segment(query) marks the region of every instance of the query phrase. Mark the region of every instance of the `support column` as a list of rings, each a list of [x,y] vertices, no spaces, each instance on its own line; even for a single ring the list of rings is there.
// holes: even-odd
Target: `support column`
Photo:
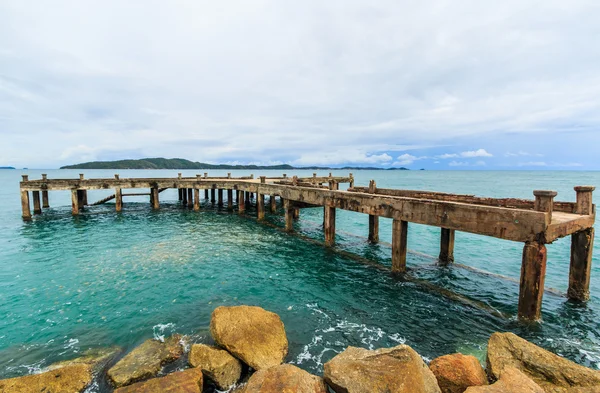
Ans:
[[[535,242],[527,242],[524,247],[521,271],[518,313],[519,319],[532,321],[540,319],[546,269],[547,253],[545,245]]]
[[[42,190],[42,207],[45,208],[49,208],[49,195],[47,190]],[[42,174],[42,180],[46,181],[47,179],[47,174]]]
[[[211,191],[211,203],[214,204],[216,200],[215,194],[216,196],[216,192],[215,188],[212,188]]]
[[[441,237],[440,248],[439,263],[442,265],[447,265],[454,262],[454,258],[453,251],[454,253],[455,235],[455,230],[445,228],[441,228]]]
[[[248,191],[245,191],[245,204],[249,205],[250,203],[250,194],[252,194]]]
[[[223,189],[218,189],[218,206],[223,206]]]
[[[595,233],[594,228],[589,228],[571,235],[571,255],[569,277],[569,287],[567,292],[567,296],[570,300],[581,301],[585,301],[589,300],[589,290],[592,262],[592,256]],[[579,186],[574,188],[577,194],[577,214],[586,215],[594,214],[594,208],[592,200],[592,194],[595,189],[593,186]]]
[[[206,189],[204,191],[204,198],[208,200],[209,198],[209,191],[210,190]]]
[[[298,207],[294,207],[293,214],[293,218],[294,220],[298,220],[299,218],[300,212],[300,208]]]
[[[227,203],[228,209],[232,209],[233,207],[233,191],[232,189],[228,189],[227,192]]]
[[[188,196],[187,190],[188,189],[184,188],[182,190],[182,206],[187,206],[187,202]]]
[[[200,190],[196,188],[194,190],[194,209],[195,211],[199,211],[200,209]]]
[[[84,209],[85,205],[85,201],[86,197],[85,194],[85,190],[77,190],[78,199],[79,203],[79,209],[82,210]]]
[[[21,191],[22,214],[22,216],[23,220],[27,221],[31,220],[32,216],[31,214],[30,205],[29,192],[27,191]]]
[[[265,203],[264,194],[257,193],[257,216],[258,220],[263,220],[265,216]]]
[[[41,214],[42,212],[40,198],[40,191],[33,191],[32,193],[34,209],[34,214]]]
[[[78,215],[80,211],[79,201],[80,202],[79,194],[78,190],[73,190],[71,191],[72,207],[72,214],[74,215]]]
[[[159,209],[160,205],[159,200],[159,191],[157,187],[153,187],[152,189],[151,187],[152,205],[153,209]]]
[[[87,206],[88,204],[88,194],[87,190],[81,190],[82,192],[82,198],[83,206]]]
[[[293,225],[294,207],[290,200],[285,199],[284,202],[285,227],[285,230],[289,232],[293,232]]]
[[[275,195],[270,195],[270,200],[269,198],[270,204],[270,209],[271,213],[276,213],[277,211],[276,199]]]
[[[181,201],[183,200],[182,189],[180,188],[178,188],[178,200]]]
[[[236,190],[236,202],[238,205],[243,204],[243,191],[239,190]]]
[[[379,241],[379,216],[371,215],[369,215],[369,230],[368,241],[372,243],[378,243]]]
[[[325,206],[324,216],[325,218],[325,224],[324,228],[325,236],[325,243],[330,246],[334,244],[335,240],[335,227],[336,209],[333,207]]]
[[[392,225],[392,272],[399,273],[404,273],[406,270],[407,248],[407,244],[408,222],[394,219]]]
[[[121,212],[123,203],[122,202],[122,191],[119,187],[118,189],[115,189],[115,200],[116,210],[117,212]]]
[[[187,190],[188,196],[187,194],[188,199],[187,204],[188,207],[192,207],[194,203],[193,190],[194,189],[188,188]]]
[[[246,205],[244,201],[244,195],[246,192],[239,190],[238,191],[238,199],[237,197],[238,203],[238,209],[239,213],[244,213],[246,209]]]

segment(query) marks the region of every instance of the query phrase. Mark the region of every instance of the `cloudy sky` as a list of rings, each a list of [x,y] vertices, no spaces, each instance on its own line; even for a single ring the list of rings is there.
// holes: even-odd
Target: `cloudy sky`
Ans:
[[[403,166],[419,169],[600,169],[600,3],[596,0],[515,0],[493,1],[469,0],[340,0],[138,1],[132,0],[60,1],[1,0],[0,5],[0,165],[46,169],[84,161],[163,156],[215,163],[277,163],[333,165]]]

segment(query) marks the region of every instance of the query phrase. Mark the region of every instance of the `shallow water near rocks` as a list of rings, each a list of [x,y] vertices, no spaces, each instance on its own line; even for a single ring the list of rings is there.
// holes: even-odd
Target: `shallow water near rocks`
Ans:
[[[390,266],[391,220],[380,219],[380,245],[367,244],[368,216],[338,210],[336,246],[331,249],[323,246],[322,209],[302,209],[295,236],[283,232],[283,215],[267,213],[266,223],[257,223],[253,207],[243,216],[203,201],[200,213],[179,206],[175,189],[161,193],[161,210],[152,211],[146,197],[126,197],[122,214],[114,213],[114,203],[89,208],[78,217],[71,217],[69,192],[50,192],[50,208],[27,224],[21,221],[18,187],[21,172],[33,179],[46,172],[50,178],[78,177],[79,171],[28,171],[0,171],[0,316],[0,378],[6,378],[34,372],[58,360],[76,357],[90,347],[119,345],[128,351],[146,339],[178,333],[192,335],[192,341],[210,341],[208,327],[212,310],[219,305],[255,304],[280,314],[290,340],[287,361],[319,375],[325,362],[350,345],[374,349],[407,343],[427,359],[457,351],[484,359],[488,336],[494,331],[512,331],[531,341],[579,363],[597,369],[600,364],[600,269],[599,252],[594,253],[590,303],[577,305],[552,292],[545,293],[542,324],[524,325],[515,320],[522,244],[463,233],[456,234],[455,262],[510,278],[500,278],[457,266],[442,268],[435,265],[439,244],[439,229],[409,224],[409,278],[394,277],[378,266]],[[441,172],[419,171],[354,171],[357,186],[375,178],[378,186],[475,194],[479,196],[532,198],[532,189],[553,189],[559,191],[558,200],[575,200],[574,185],[600,185],[599,172]],[[565,293],[568,282],[570,240],[561,239],[548,247],[547,286]],[[179,171],[119,171],[122,177],[171,177]],[[85,171],[87,178],[112,177],[115,171]],[[89,191],[90,202],[110,195],[111,191]],[[441,288],[461,295],[463,301],[446,296]],[[101,384],[89,392],[109,390]],[[248,171],[232,171],[233,176],[247,175]],[[184,176],[194,176],[197,171],[183,171]],[[333,171],[333,175],[347,175],[347,171]],[[210,176],[226,174],[211,170]]]

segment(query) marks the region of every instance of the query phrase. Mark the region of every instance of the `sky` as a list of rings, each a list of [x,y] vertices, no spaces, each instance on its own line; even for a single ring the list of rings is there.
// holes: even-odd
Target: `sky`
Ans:
[[[86,161],[152,157],[182,158],[213,163],[404,167],[415,169],[509,169],[600,170],[600,3],[596,0],[427,0],[318,0],[123,1],[1,0],[0,5],[0,166],[52,168]]]

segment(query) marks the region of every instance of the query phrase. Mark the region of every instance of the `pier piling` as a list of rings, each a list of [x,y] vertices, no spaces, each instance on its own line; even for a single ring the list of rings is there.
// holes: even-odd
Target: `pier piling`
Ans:
[[[198,188],[194,188],[194,203],[193,207],[194,211],[199,211],[200,209],[200,191]]]
[[[285,229],[288,232],[292,232],[293,230],[294,212],[295,210],[293,205],[290,200],[286,199],[284,201]]]
[[[121,212],[122,210],[123,203],[122,196],[122,190],[121,188],[117,188],[116,190],[115,188],[115,207],[117,212]]]
[[[38,191],[33,191],[32,193],[34,209],[34,214],[38,215],[42,213],[41,203],[40,198],[40,192]]]
[[[368,241],[372,243],[379,243],[379,216],[373,215],[369,215],[369,226]],[[375,180],[370,180],[369,184],[368,193],[373,194],[376,192],[376,184]]]
[[[74,215],[78,215],[80,211],[80,205],[79,207],[80,200],[79,193],[77,189],[71,191],[72,209],[72,214]]]
[[[589,291],[592,263],[592,255],[595,233],[594,227],[571,234],[571,252],[569,276],[569,285],[567,293],[567,297],[571,300],[578,301],[585,301],[589,300]],[[576,192],[576,213],[582,215],[586,215],[595,214],[592,199],[592,194],[595,189],[593,186],[579,186],[574,188]]]
[[[441,228],[441,239],[440,246],[439,263],[442,265],[447,265],[454,262],[454,254],[455,234],[455,230],[445,228]]]
[[[223,189],[218,189],[218,205],[219,207],[223,206]]]
[[[541,312],[542,300],[544,292],[544,285],[546,270],[547,254],[546,245],[533,241],[525,243],[522,262],[518,311],[518,315],[520,319],[533,321],[541,319]]]
[[[263,220],[265,216],[265,199],[264,194],[257,193],[257,216],[258,220]]]
[[[276,199],[275,195],[270,195],[270,200],[269,198],[270,205],[270,209],[271,213],[276,213],[277,211]]]
[[[324,228],[325,236],[325,244],[331,246],[335,243],[335,232],[336,210],[334,207],[328,206],[324,206],[324,216],[325,224]]]
[[[27,191],[21,191],[22,214],[22,218],[27,221],[31,220],[32,217],[30,207],[29,192]]]
[[[237,191],[237,195],[238,209],[239,213],[244,213],[246,209],[245,196],[246,192],[244,191],[239,190]]]
[[[159,200],[159,192],[158,187],[152,187],[151,190],[151,195],[152,205],[153,209],[159,209],[160,205]]]
[[[228,189],[227,192],[227,203],[228,209],[232,209],[233,207],[233,191],[232,189]]]
[[[404,273],[406,270],[407,246],[408,222],[400,220],[394,219],[392,223],[392,272],[399,273]]]

